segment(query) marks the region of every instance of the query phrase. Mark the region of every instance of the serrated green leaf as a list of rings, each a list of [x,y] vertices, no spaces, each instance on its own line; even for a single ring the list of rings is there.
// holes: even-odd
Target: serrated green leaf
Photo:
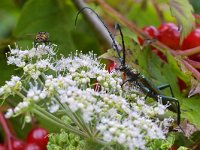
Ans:
[[[192,13],[193,12],[193,8],[189,2],[188,0],[169,0],[170,4],[171,12],[173,16],[177,19],[179,27],[181,30],[180,44],[181,43],[182,43],[184,38],[187,37],[187,36],[191,31],[194,27],[195,23],[195,19]]]

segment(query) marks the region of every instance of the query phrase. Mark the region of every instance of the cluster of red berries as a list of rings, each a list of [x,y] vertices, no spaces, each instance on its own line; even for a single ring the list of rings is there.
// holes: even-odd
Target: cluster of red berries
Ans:
[[[8,129],[7,123],[4,117],[3,113],[0,113],[0,121],[3,128],[5,132],[5,139],[4,144],[0,144],[0,150],[47,150],[47,145],[49,140],[48,135],[49,134],[47,130],[43,128],[39,127],[34,128],[29,132],[27,138],[25,143],[25,141],[18,138],[10,132],[9,127]]]
[[[27,138],[26,142],[20,139],[13,137],[12,137],[11,141],[10,145],[11,143],[12,150],[47,150],[47,144],[49,139],[48,138],[48,131],[46,129],[39,127],[37,128],[35,128],[30,131],[27,137]],[[6,150],[9,148],[6,145],[2,144],[0,144],[0,150]]]
[[[26,142],[20,139],[13,137],[12,137],[11,141],[10,145],[11,143],[12,150],[47,150],[47,144],[49,139],[48,138],[48,131],[46,129],[39,127],[37,128],[35,128],[30,131],[27,137],[27,138]],[[4,144],[0,144],[0,150],[7,150],[8,148]]]
[[[190,33],[184,40],[182,44],[180,46],[180,32],[178,28],[178,26],[173,23],[165,23],[163,24],[157,28],[153,26],[148,26],[143,28],[143,31],[148,35],[153,38],[158,40],[162,43],[174,50],[183,50],[190,49],[195,47],[200,46],[200,28],[197,28]],[[189,59],[200,62],[200,54],[196,54],[188,57],[191,58]],[[157,53],[157,55],[161,57],[163,60],[163,54],[154,48],[152,50]],[[138,39],[141,45],[143,45],[144,41],[144,40],[138,37]]]
[[[155,39],[156,39],[170,48],[176,51],[177,50],[185,51],[185,50],[194,48],[200,46],[200,28],[197,28],[192,31],[183,41],[181,45],[180,42],[180,31],[178,28],[178,26],[173,23],[164,23],[157,28],[153,26],[148,26],[143,28],[143,31],[152,38]],[[152,47],[152,51],[156,53],[160,58],[167,62],[167,58],[166,57],[163,53],[156,49],[157,48]],[[188,56],[189,59],[193,61],[200,62],[200,53],[199,53],[197,54],[196,54]],[[182,90],[187,89],[187,86],[185,82],[178,78],[178,83],[181,91],[184,91]],[[138,39],[141,45],[143,45],[145,40],[139,37],[138,38]],[[198,70],[200,71],[199,69],[196,70]]]

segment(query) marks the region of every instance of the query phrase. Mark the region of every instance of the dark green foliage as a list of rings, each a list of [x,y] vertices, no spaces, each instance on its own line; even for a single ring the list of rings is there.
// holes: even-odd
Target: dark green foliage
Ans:
[[[200,1],[196,0],[189,0],[193,7],[196,14],[200,14]]]

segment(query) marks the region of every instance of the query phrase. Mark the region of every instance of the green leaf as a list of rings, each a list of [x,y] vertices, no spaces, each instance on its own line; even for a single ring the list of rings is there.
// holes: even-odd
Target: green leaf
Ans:
[[[134,22],[137,22],[138,26],[143,26],[141,27],[151,25],[159,26],[160,22],[159,18],[157,17],[157,13],[154,7],[151,2],[152,1],[146,1],[147,3],[146,7],[144,9],[142,2],[141,4],[141,0],[140,3],[136,2],[133,2],[135,3],[130,6],[132,6],[130,10],[127,15],[127,18],[130,20],[134,20]]]
[[[174,17],[176,17],[177,21],[178,21],[179,27],[181,30],[181,34],[180,43],[182,43],[184,38],[190,33],[193,28],[195,24],[195,19],[192,13],[193,12],[193,8],[189,2],[188,0],[169,0],[170,4],[171,12]]]
[[[196,14],[200,14],[200,1],[198,0],[189,0],[194,9],[195,13]]]

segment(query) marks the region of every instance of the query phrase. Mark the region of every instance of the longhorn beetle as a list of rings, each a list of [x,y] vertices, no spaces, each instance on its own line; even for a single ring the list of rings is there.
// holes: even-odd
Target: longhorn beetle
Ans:
[[[125,61],[126,57],[125,52],[125,47],[123,34],[121,30],[121,28],[119,24],[116,25],[116,29],[118,29],[120,33],[122,41],[122,48],[123,56],[121,57],[119,48],[113,36],[107,27],[105,23],[97,13],[92,9],[88,7],[83,7],[78,13],[75,20],[75,26],[79,14],[85,9],[89,9],[90,10],[97,16],[104,26],[108,32],[113,42],[113,47],[117,52],[121,66],[120,64],[119,70],[125,73],[128,78],[127,80],[123,82],[122,86],[127,82],[132,82],[136,84],[139,88],[146,96],[147,97],[145,98],[150,97],[156,101],[160,98],[162,99],[163,104],[167,104],[167,102],[170,102],[172,104],[167,108],[170,110],[176,113],[177,113],[177,123],[179,126],[180,122],[180,116],[181,114],[180,109],[180,105],[178,99],[175,98],[172,90],[171,86],[168,84],[161,86],[157,87],[148,79],[145,76],[138,72],[131,69],[127,66]],[[165,89],[166,88],[170,88],[170,91],[172,96],[167,96],[163,94],[161,90]]]

